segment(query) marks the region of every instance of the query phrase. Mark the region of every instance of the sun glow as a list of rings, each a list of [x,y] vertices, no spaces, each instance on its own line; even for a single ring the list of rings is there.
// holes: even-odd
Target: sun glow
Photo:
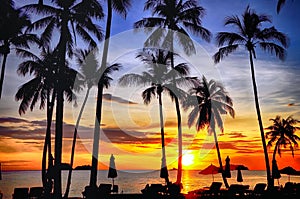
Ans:
[[[189,166],[193,164],[194,162],[194,155],[192,154],[186,153],[188,154],[184,154],[182,157],[182,164],[185,166]]]

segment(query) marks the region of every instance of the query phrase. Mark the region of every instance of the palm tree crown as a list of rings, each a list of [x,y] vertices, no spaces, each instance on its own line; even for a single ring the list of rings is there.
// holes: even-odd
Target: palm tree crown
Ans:
[[[300,130],[300,127],[296,127],[295,124],[299,123],[299,121],[290,116],[285,119],[280,117],[281,116],[275,116],[277,117],[273,119],[269,119],[273,122],[273,124],[265,129],[269,130],[266,134],[266,138],[270,138],[268,145],[270,148],[275,142],[275,147],[273,157],[274,160],[275,158],[276,151],[281,157],[281,153],[282,147],[287,148],[285,147],[289,146],[292,153],[292,156],[294,156],[294,148],[299,146],[298,145],[297,141],[300,141],[300,137],[295,134],[297,130]]]
[[[213,56],[215,63],[220,62],[223,58],[236,50],[240,46],[245,46],[247,50],[253,54],[254,58],[256,58],[255,46],[256,48],[257,44],[262,50],[267,51],[273,54],[274,53],[279,59],[284,60],[286,56],[286,52],[285,49],[288,45],[288,40],[287,36],[283,33],[278,31],[275,27],[271,27],[262,29],[261,28],[263,22],[271,22],[270,16],[264,15],[259,15],[253,10],[248,6],[243,14],[241,19],[237,16],[233,16],[225,18],[225,26],[231,25],[236,28],[236,32],[219,32],[216,37],[218,47],[221,47],[217,53]]]
[[[203,76],[201,84],[190,90],[191,95],[188,98],[183,104],[184,108],[187,109],[192,107],[192,111],[190,113],[188,117],[188,126],[190,127],[196,125],[197,131],[206,127],[208,128],[209,133],[214,132],[217,126],[223,133],[224,128],[222,119],[220,115],[229,113],[232,117],[236,116],[233,107],[232,99],[228,95],[223,86],[217,82],[213,80],[207,81],[207,79]]]
[[[195,48],[191,39],[187,31],[188,30],[195,35],[200,37],[207,41],[210,41],[211,34],[207,29],[202,26],[202,22],[201,18],[205,15],[205,10],[203,7],[199,6],[197,1],[193,0],[184,1],[172,0],[165,0],[159,1],[153,0],[149,0],[145,3],[144,10],[151,10],[153,17],[144,18],[134,24],[134,28],[141,28],[143,27],[148,28],[152,31],[155,26],[157,28],[147,40],[144,45],[155,46],[159,46],[161,43],[161,39],[165,37],[166,38],[161,46],[170,48],[170,43],[173,39],[173,33],[178,41],[179,41],[180,45],[184,47],[184,51],[188,54],[192,54],[195,53]],[[167,28],[173,31],[167,31],[163,28]]]
[[[89,43],[90,47],[96,47],[96,43],[93,38],[90,34],[91,32],[99,40],[101,40],[103,36],[100,28],[92,20],[92,18],[101,19],[104,17],[101,5],[95,0],[84,0],[79,3],[75,4],[76,0],[53,0],[54,5],[43,5],[35,4],[25,5],[22,9],[44,15],[44,17],[38,20],[33,23],[29,30],[34,30],[39,29],[44,27],[44,31],[41,35],[41,39],[43,43],[49,44],[51,40],[54,30],[57,29],[61,31],[63,26],[65,25],[61,23],[68,23],[68,28],[64,29],[63,33],[67,39],[66,43],[69,55],[74,54],[72,53],[74,42],[76,45],[77,39],[75,33],[81,36],[81,37],[85,42]]]

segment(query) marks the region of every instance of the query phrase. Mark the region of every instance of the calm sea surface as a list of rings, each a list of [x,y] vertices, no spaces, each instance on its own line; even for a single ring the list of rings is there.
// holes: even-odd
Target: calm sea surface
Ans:
[[[144,188],[147,183],[164,183],[164,180],[159,178],[159,171],[118,171],[118,176],[115,180],[115,184],[119,185],[119,191],[123,191],[123,193],[140,193],[140,190]],[[2,179],[0,182],[0,189],[3,194],[4,192],[4,199],[11,199],[11,195],[15,187],[26,187],[41,186],[41,171],[14,171],[12,172],[2,172]],[[184,171],[182,180],[184,185],[183,192],[187,193],[189,191],[197,189],[205,186],[209,186],[213,180],[212,175],[202,175],[198,174],[198,171]],[[85,186],[89,184],[89,171],[73,171],[72,183],[70,192],[70,196],[82,196],[81,192],[83,191]],[[257,182],[266,182],[266,175],[265,171],[242,171],[244,182],[241,184],[250,185],[251,189]],[[98,183],[112,183],[111,179],[107,179],[107,171],[98,171]],[[228,179],[229,183],[236,183],[236,171],[231,171],[232,178]],[[283,185],[288,181],[288,176],[283,174],[279,182],[279,183]],[[176,181],[176,171],[170,171],[170,181]],[[63,170],[63,190],[64,190],[67,177],[67,172]],[[291,181],[300,183],[300,176],[290,176]],[[219,174],[214,175],[214,181],[218,181],[222,182],[221,175]],[[278,184],[277,180],[274,184]]]

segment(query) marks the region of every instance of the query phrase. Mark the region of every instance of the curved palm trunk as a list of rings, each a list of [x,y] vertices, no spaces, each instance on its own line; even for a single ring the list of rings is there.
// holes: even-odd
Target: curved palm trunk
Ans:
[[[63,119],[64,99],[64,95],[63,97],[64,92],[62,86],[64,82],[63,81],[62,75],[65,68],[66,54],[66,45],[67,37],[66,37],[68,22],[66,19],[63,19],[62,23],[60,40],[58,44],[59,62],[59,66],[57,70],[58,70],[56,90],[57,90],[57,94],[56,117],[56,121],[55,125],[56,129],[55,134],[55,148],[54,152],[55,152],[54,166],[55,170],[54,175],[54,198],[58,199],[62,198],[62,190],[61,173],[62,151],[63,128]]]
[[[97,186],[97,174],[98,162],[99,146],[100,132],[100,128],[102,113],[102,105],[103,89],[103,85],[102,78],[101,76],[98,85],[97,101],[96,108],[96,114],[95,125],[94,134],[93,145],[92,164],[90,178],[90,186],[95,187]],[[109,40],[110,36],[112,19],[112,9],[111,0],[107,0],[107,5],[108,9],[107,16],[106,30],[104,46],[102,60],[101,65],[101,67],[102,75],[106,67],[107,58],[108,54]]]
[[[7,58],[8,54],[6,52],[3,56],[3,59],[1,71],[0,84],[0,100],[2,96],[2,91],[4,79],[5,69]]]
[[[77,134],[77,130],[79,126],[80,121],[85,107],[89,94],[90,90],[90,88],[88,88],[81,108],[77,119],[76,124],[73,135],[73,139],[71,152],[70,167],[73,168],[73,164],[74,160],[75,149]],[[69,193],[70,189],[71,182],[72,172],[73,169],[70,169],[68,175],[67,183],[66,188],[65,195],[64,193],[64,198],[68,198]]]
[[[220,167],[220,170],[224,184],[226,188],[229,188],[229,183],[228,185],[227,179],[224,174],[224,170],[223,169],[221,156],[219,147],[218,142],[218,141],[215,129],[213,129],[213,131],[215,143],[216,148],[217,152],[218,159]]]
[[[175,100],[174,98],[175,103],[177,118],[177,122],[178,140],[178,158],[177,175],[176,184],[181,185],[182,173],[182,133],[181,118],[181,114],[178,97],[175,94]],[[174,50],[173,37],[173,33],[172,31],[171,46],[171,50],[170,48],[171,54],[171,68],[174,69],[175,67],[174,60],[174,56],[173,52]],[[175,81],[174,77],[173,79],[174,84],[174,88],[176,88]]]
[[[165,171],[166,173],[167,171],[167,174],[165,178],[165,180],[167,184],[169,183],[168,172],[166,160],[165,144],[164,131],[164,122],[163,115],[162,104],[162,100],[161,93],[158,93],[159,105],[160,124],[161,132],[161,138],[162,154],[162,167],[161,169]]]
[[[46,171],[46,162],[47,150],[48,152],[48,168],[49,170],[51,155],[51,125],[52,121],[53,111],[55,96],[55,92],[53,92],[52,99],[51,101],[50,97],[50,93],[48,90],[47,103],[47,123],[45,140],[44,144],[42,160],[42,177],[43,187],[46,187],[47,180]]]
[[[261,136],[263,147],[265,159],[266,169],[267,175],[268,189],[273,187],[274,185],[274,183],[272,181],[270,169],[270,165],[269,160],[266,143],[265,138],[264,130],[262,122],[260,109],[259,105],[257,88],[256,84],[254,67],[253,58],[252,52],[250,50],[249,53],[250,61],[252,80],[254,93],[255,103],[258,120]]]

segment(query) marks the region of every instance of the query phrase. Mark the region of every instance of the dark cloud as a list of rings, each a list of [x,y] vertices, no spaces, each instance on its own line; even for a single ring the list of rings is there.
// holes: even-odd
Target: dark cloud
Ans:
[[[241,134],[243,133],[237,132],[234,132],[226,134],[229,135],[229,138],[244,138],[248,136]]]
[[[111,142],[115,144],[158,144],[161,142],[161,138],[159,137],[150,137],[146,134],[148,133],[133,131],[125,131],[121,129],[103,129],[103,132],[107,139],[106,138],[106,142]],[[165,138],[166,145],[170,142],[173,140],[170,138]]]
[[[0,123],[7,123],[5,122],[12,123],[25,123],[23,122],[28,123],[28,121],[24,119],[10,117],[6,117],[4,118],[0,118]]]
[[[127,100],[120,97],[114,96],[110,94],[103,94],[103,99],[109,101],[115,102],[123,104],[127,104],[131,105],[138,104],[138,103],[130,101]]]

